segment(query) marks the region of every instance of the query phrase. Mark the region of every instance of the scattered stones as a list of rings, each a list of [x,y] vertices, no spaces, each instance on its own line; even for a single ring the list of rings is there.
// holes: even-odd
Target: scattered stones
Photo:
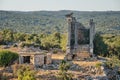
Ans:
[[[54,64],[47,64],[49,65],[44,65],[41,67],[40,68],[47,70],[58,70],[58,66],[60,65]]]

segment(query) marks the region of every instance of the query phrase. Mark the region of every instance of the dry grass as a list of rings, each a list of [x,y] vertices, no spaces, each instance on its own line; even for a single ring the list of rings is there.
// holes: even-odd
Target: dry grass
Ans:
[[[94,61],[90,62],[86,61],[73,61],[74,64],[78,64],[80,66],[85,66],[83,67],[90,66],[94,66],[98,63],[102,63],[99,61]]]
[[[41,70],[37,72],[37,80],[59,80],[57,78],[59,70]],[[67,72],[73,74],[72,78],[76,78],[81,75],[86,75],[82,73],[77,71],[69,71]]]
[[[60,59],[60,60],[64,59],[65,55],[66,54],[60,53],[56,54],[52,54],[52,59]]]
[[[18,53],[21,49],[19,48],[13,47],[9,47],[11,48],[5,49],[0,48],[0,52],[2,50],[6,50]]]
[[[102,63],[99,61],[71,61],[75,64],[78,64],[80,66],[85,66],[83,67],[90,66],[94,66],[98,63]],[[63,60],[65,56],[65,54],[60,53],[58,54],[52,54],[52,59],[58,59]]]
[[[39,80],[57,80],[56,75],[58,74],[58,70],[39,70],[36,75],[36,79]]]

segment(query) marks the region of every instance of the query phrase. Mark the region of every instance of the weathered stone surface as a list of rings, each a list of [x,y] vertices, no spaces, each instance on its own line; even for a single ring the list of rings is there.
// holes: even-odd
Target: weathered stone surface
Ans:
[[[72,60],[72,55],[68,55],[67,58],[67,60]]]
[[[52,54],[48,53],[45,54],[41,53],[36,52],[38,53],[32,52],[27,53],[29,52],[25,53],[20,53],[19,56],[19,64],[23,64],[26,63],[34,65],[37,67],[41,66],[45,64],[51,64],[52,62]]]
[[[52,62],[52,57],[51,59],[52,55],[53,54],[49,53],[46,55],[46,64],[51,64]]]
[[[85,52],[80,52],[82,53],[78,53],[77,52],[76,57],[79,57],[76,59],[83,60],[87,60],[85,59],[90,58],[90,54]]]
[[[39,66],[44,65],[44,55],[40,54],[42,55],[35,55],[34,60],[34,65],[41,65]]]
[[[67,60],[70,60],[74,59],[70,56],[77,53],[84,53],[81,55],[77,54],[77,57],[81,58],[85,59],[83,58],[87,58],[90,56],[84,56],[83,54],[87,53],[88,54],[93,55],[93,50],[94,46],[93,43],[95,32],[95,22],[94,24],[93,19],[90,19],[89,26],[91,27],[88,29],[86,29],[81,23],[77,22],[76,18],[71,15],[72,16],[68,16],[66,17],[68,29],[68,33],[67,46],[66,55],[67,53]]]
[[[49,65],[44,65],[40,68],[47,70],[53,70],[58,69],[58,66],[60,65],[54,64],[47,64]]]

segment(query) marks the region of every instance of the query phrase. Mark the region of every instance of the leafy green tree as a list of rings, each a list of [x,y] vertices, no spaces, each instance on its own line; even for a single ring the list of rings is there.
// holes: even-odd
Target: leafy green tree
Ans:
[[[3,44],[4,43],[4,39],[1,31],[0,34],[0,44]]]
[[[33,42],[38,43],[36,44],[41,44],[40,38],[38,36],[34,36],[33,38]]]
[[[25,41],[25,38],[26,34],[24,33],[20,33],[18,32],[14,34],[14,41],[18,42],[19,41]]]
[[[95,36],[94,41],[94,54],[98,55],[107,56],[107,52],[108,54],[107,50],[108,52],[107,47],[107,46],[104,42],[102,36],[101,38],[100,34],[97,33]]]
[[[54,32],[56,33],[53,33],[55,39],[59,41],[58,42],[59,44],[61,41],[61,34],[58,32]]]
[[[119,56],[119,60],[120,58],[120,36],[118,35],[114,35],[108,34],[110,35],[103,35],[104,42],[106,43],[108,47],[108,51],[109,55],[115,55]]]
[[[13,36],[13,31],[8,29],[4,29],[2,32],[3,38],[5,42],[12,42],[14,37]]]

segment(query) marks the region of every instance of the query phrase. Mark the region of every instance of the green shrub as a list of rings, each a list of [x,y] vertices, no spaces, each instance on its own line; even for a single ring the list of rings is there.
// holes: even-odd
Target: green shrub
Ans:
[[[70,66],[67,62],[63,60],[60,64],[59,66],[59,70],[60,70],[58,74],[58,76],[59,74],[58,79],[63,80],[72,80],[72,76],[74,76],[72,74],[67,72],[70,67]]]
[[[18,58],[18,54],[10,51],[0,51],[0,66],[5,66],[5,67],[9,65]]]
[[[70,66],[67,62],[63,60],[60,64],[59,66],[59,70],[63,72],[65,71],[66,73],[70,67]]]
[[[57,50],[53,50],[53,52],[55,55],[58,51]]]
[[[95,67],[98,68],[100,68],[102,65],[103,64],[99,62],[97,63],[96,63]]]
[[[31,70],[30,67],[31,66],[25,65],[21,65],[19,69],[17,70],[18,80],[36,80],[35,77],[35,71]]]
[[[116,67],[120,67],[120,61],[117,56],[115,56],[113,55],[110,60],[106,61],[105,63],[106,67],[107,67],[112,69]]]

